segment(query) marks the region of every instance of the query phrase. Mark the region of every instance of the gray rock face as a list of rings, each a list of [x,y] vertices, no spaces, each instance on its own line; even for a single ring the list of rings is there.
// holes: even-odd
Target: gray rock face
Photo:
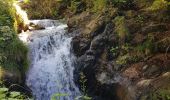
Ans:
[[[89,48],[90,44],[90,40],[82,37],[80,36],[75,36],[73,39],[71,45],[72,43],[73,52],[74,52],[76,56],[80,56],[85,53],[85,51]]]
[[[73,51],[77,57],[77,66],[75,70],[75,74],[77,74],[80,72],[84,72],[85,75],[87,79],[88,80],[86,85],[88,88],[88,90],[89,94],[94,96],[95,94],[94,100],[111,100],[115,99],[117,100],[114,92],[109,89],[112,88],[116,88],[118,84],[116,84],[110,81],[113,76],[111,73],[113,73],[113,69],[111,64],[104,58],[101,56],[106,56],[106,58],[109,51],[107,48],[113,43],[109,43],[111,42],[115,42],[116,41],[114,33],[112,32],[113,30],[113,25],[109,23],[109,24],[106,25],[104,30],[102,31],[98,31],[98,33],[91,33],[89,34],[93,34],[94,37],[90,38],[86,38],[81,34],[77,36],[74,37],[72,41],[72,47]],[[76,79],[78,83],[79,78],[77,76]],[[106,75],[101,73],[106,72],[108,74]],[[105,80],[108,79],[110,80]]]

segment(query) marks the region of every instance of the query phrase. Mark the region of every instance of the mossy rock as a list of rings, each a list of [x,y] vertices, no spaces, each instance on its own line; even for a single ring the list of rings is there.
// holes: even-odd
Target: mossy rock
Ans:
[[[0,77],[1,80],[6,80],[4,82],[8,84],[9,83],[18,83],[18,84],[22,83],[21,74],[19,70],[17,69],[10,70],[8,69],[9,70],[1,68],[0,69],[0,74],[1,72]]]

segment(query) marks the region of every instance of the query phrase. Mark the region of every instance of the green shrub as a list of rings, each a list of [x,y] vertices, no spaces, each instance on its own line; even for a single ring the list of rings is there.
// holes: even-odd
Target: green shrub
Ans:
[[[106,8],[107,6],[107,0],[94,0],[93,3],[94,6],[93,9],[96,13],[97,12],[99,11],[100,12]]]
[[[114,57],[115,56],[117,55],[119,51],[119,47],[118,46],[116,47],[111,47],[110,51]]]
[[[111,4],[115,7],[117,7],[117,8],[126,10],[131,9],[131,8],[133,4],[133,1],[135,0],[109,0]]]
[[[110,0],[114,5],[118,5],[123,4],[127,2],[127,0]]]
[[[87,81],[86,77],[83,72],[80,72],[79,76],[80,74],[80,81],[79,79],[80,82],[81,90],[83,94],[80,96],[78,96],[74,99],[77,100],[92,100],[92,98],[88,96],[87,91],[86,83]]]
[[[80,0],[71,0],[71,3],[69,8],[71,11],[71,12],[75,13],[80,11],[81,9],[78,8],[81,6],[82,1]]]
[[[168,1],[164,0],[155,0],[151,6],[150,8],[149,6],[149,9],[154,11],[159,10],[166,10],[169,4]]]
[[[26,95],[21,93],[22,92],[14,91],[10,91],[10,89],[4,86],[3,82],[1,80],[0,83],[0,100],[33,100],[31,99]]]
[[[27,48],[19,39],[16,32],[16,27],[14,27],[15,19],[15,10],[13,6],[12,5],[13,1],[11,0],[0,0],[1,9],[0,10],[0,49],[0,67],[2,67],[8,70],[10,70],[14,72],[17,70],[21,71],[23,73],[27,70],[28,66],[27,52],[28,52]]]
[[[141,44],[139,44],[135,49],[138,51],[136,52],[142,53],[146,55],[148,55],[154,52],[154,41],[153,43],[154,39],[152,35],[148,35],[148,36],[145,42]]]
[[[25,3],[22,5],[25,10],[27,11],[28,15],[28,17],[32,19],[45,18],[54,18],[58,16],[58,11],[57,13],[58,9],[58,3],[61,1],[57,0],[42,0],[44,1],[40,0],[29,0],[29,2]]]
[[[61,93],[57,93],[53,95],[51,99],[52,100],[61,100],[61,97],[70,96],[67,94]]]
[[[170,90],[166,89],[161,89],[150,93],[149,98],[148,96],[149,100],[170,100]]]
[[[120,65],[127,65],[125,64],[135,63],[141,60],[141,57],[139,55],[135,55],[125,54],[126,55],[120,56],[118,57],[116,61],[117,64]]]
[[[119,42],[122,44],[126,42],[125,41],[128,37],[129,39],[129,33],[125,23],[125,18],[123,16],[119,16],[114,19],[115,27],[115,31],[117,34],[119,38]]]
[[[79,79],[80,83],[81,88],[80,88],[82,92],[82,95],[78,96],[75,97],[75,100],[92,100],[92,98],[87,95],[87,89],[86,85],[85,85],[87,81],[86,77],[83,72],[80,72],[79,76],[80,74],[80,81]],[[52,100],[61,100],[61,97],[66,97],[70,95],[66,93],[57,93],[53,95],[51,99]]]

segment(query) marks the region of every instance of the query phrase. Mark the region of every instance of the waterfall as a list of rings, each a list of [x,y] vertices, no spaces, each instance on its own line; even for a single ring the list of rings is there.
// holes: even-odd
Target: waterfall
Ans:
[[[38,30],[30,31],[29,34],[30,34],[27,38],[27,45],[28,43],[30,54],[29,52],[30,62],[31,60],[30,68],[27,75],[26,83],[30,88],[31,89],[36,100],[50,100],[50,98],[56,94],[66,94],[69,96],[61,97],[60,100],[73,100],[76,96],[80,95],[79,89],[76,86],[73,79],[74,63],[74,55],[71,53],[70,48],[71,50],[70,42],[73,39],[64,35],[66,31],[65,28],[68,26],[66,25],[54,20],[35,20],[31,22],[39,25],[43,27],[45,27],[46,28],[42,30]]]

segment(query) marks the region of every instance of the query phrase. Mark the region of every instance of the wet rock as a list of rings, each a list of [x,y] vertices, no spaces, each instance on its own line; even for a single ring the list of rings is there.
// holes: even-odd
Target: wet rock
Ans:
[[[102,35],[99,35],[93,39],[91,43],[90,50],[95,50],[96,52],[96,54],[100,54],[103,50],[105,46],[106,40],[106,36]]]
[[[108,41],[110,44],[111,45],[116,45],[117,43],[118,37],[117,39],[116,34],[110,34],[108,37]]]
[[[73,38],[71,43],[73,50],[73,52],[77,55],[75,56],[80,56],[86,52],[86,50],[88,50],[90,46],[90,40],[89,39],[78,36],[77,36]]]
[[[30,23],[30,25],[28,26],[30,26],[29,30],[41,30],[46,28],[38,25],[33,24],[35,23]]]
[[[17,29],[18,33],[21,33],[22,31],[26,32],[25,31],[29,30],[29,25],[25,25],[22,23],[18,25]]]
[[[95,56],[91,55],[87,55],[85,61],[86,65],[84,66],[88,66],[94,63],[95,61]]]

